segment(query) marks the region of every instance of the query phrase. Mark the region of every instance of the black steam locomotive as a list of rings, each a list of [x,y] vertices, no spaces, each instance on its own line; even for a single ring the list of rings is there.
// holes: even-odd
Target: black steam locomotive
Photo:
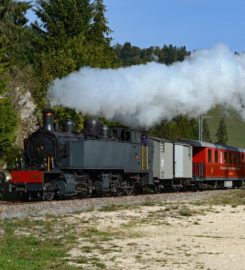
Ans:
[[[11,172],[11,179],[10,183],[13,189],[22,191],[30,197],[42,198],[46,200],[51,200],[55,197],[63,197],[74,196],[85,197],[95,194],[105,194],[120,195],[140,192],[143,186],[153,184],[153,176],[152,172],[153,160],[153,142],[147,139],[147,134],[139,130],[120,127],[109,127],[101,124],[99,120],[95,118],[86,120],[83,132],[79,133],[74,131],[74,123],[70,120],[66,120],[62,132],[54,123],[54,113],[50,108],[43,110],[43,126],[26,139],[24,145],[24,156],[19,161],[16,169]]]

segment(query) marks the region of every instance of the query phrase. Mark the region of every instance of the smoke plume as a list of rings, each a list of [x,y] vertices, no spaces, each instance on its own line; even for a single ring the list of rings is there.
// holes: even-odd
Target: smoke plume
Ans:
[[[115,69],[81,68],[78,72],[74,72],[66,77],[54,80],[48,90],[48,97],[52,106],[57,105],[61,105],[72,108],[80,112],[103,116],[112,119],[116,119],[132,126],[150,127],[164,119],[171,119],[181,113],[191,117],[195,117],[206,112],[215,105],[224,104],[235,109],[245,120],[245,113],[243,107],[245,103],[245,54],[237,55],[232,52],[224,45],[220,44],[208,50],[200,50],[194,52],[182,62],[178,62],[169,66],[153,62],[147,64]]]

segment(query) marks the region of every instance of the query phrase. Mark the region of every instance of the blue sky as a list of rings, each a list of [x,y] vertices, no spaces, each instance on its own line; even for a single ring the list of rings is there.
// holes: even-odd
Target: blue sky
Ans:
[[[162,46],[165,44],[172,44],[178,46],[186,46],[188,50],[209,48],[218,43],[226,43],[233,51],[245,51],[245,0],[104,0],[107,10],[106,16],[109,22],[109,26],[113,31],[112,35],[114,44],[117,43],[123,44],[126,40],[139,47]]]
[[[114,42],[123,43],[128,40],[133,44],[140,47],[148,47],[154,45],[162,46],[164,44],[172,44],[178,46],[185,45],[189,50],[205,48],[209,48],[218,43],[226,43],[233,51],[245,51],[245,0],[103,0],[107,7],[107,16],[111,29],[114,31],[112,35]]]

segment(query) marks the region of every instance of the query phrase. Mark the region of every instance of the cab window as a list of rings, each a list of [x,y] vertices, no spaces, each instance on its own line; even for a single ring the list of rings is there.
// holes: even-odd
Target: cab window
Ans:
[[[126,130],[124,130],[122,136],[122,140],[125,141],[130,141],[130,131]]]

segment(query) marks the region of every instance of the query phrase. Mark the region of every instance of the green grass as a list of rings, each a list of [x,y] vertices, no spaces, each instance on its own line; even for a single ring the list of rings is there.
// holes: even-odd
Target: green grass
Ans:
[[[64,245],[63,237],[58,238],[59,232],[54,231],[55,220],[50,221],[34,220],[27,219],[23,220],[15,220],[1,221],[0,224],[0,270],[20,270],[61,269],[67,269],[65,258],[68,245]],[[70,265],[68,269],[73,269]]]
[[[238,113],[237,113],[233,110],[229,109],[225,111],[224,108],[220,107],[216,107],[212,109],[204,116],[207,116],[206,120],[208,124],[210,131],[212,142],[213,142],[217,141],[215,135],[217,131],[221,117],[225,116],[227,129],[228,136],[228,140],[227,145],[237,146],[240,147],[245,148],[245,123],[241,118]]]

